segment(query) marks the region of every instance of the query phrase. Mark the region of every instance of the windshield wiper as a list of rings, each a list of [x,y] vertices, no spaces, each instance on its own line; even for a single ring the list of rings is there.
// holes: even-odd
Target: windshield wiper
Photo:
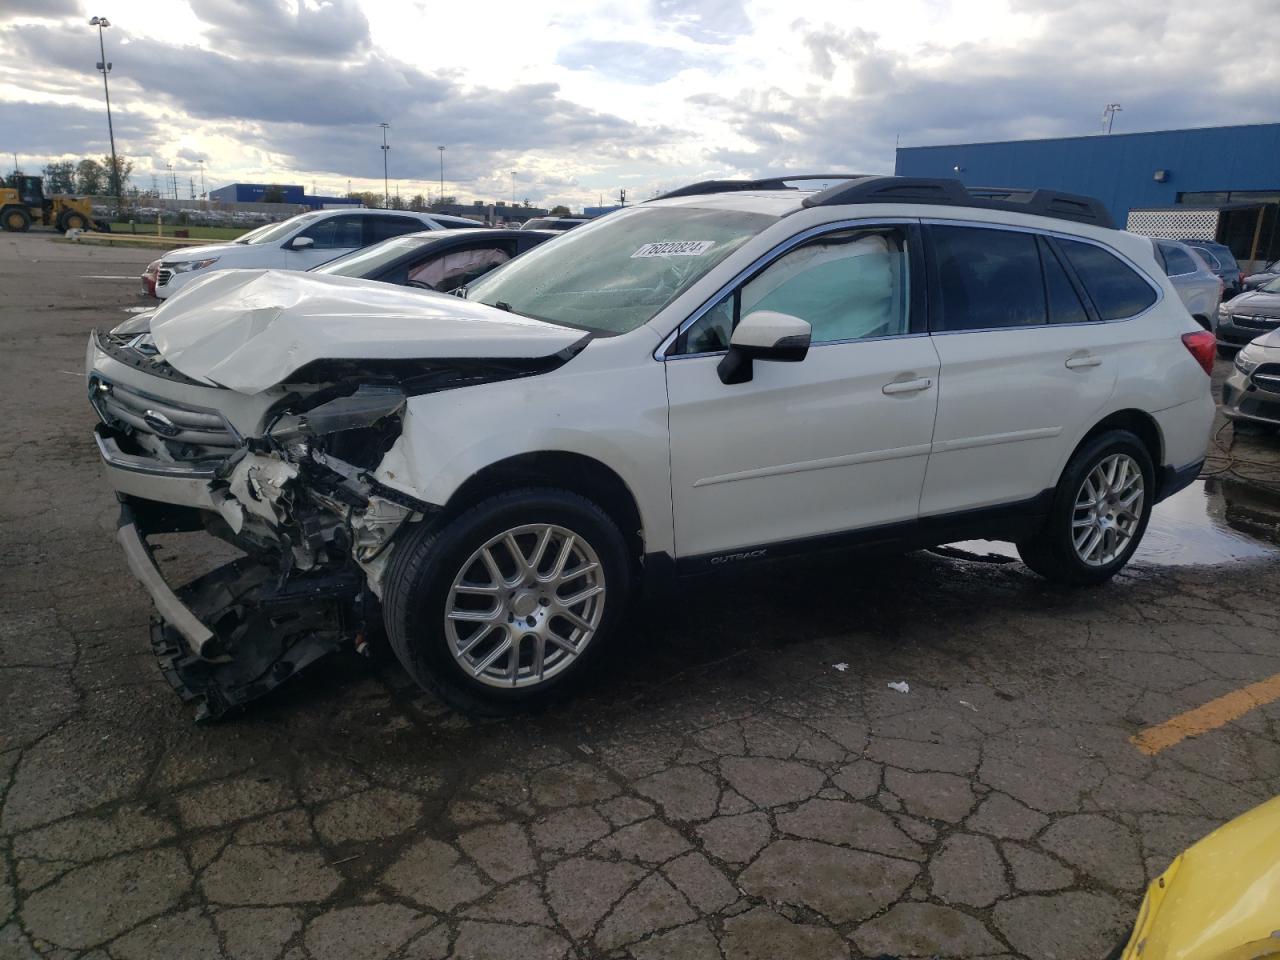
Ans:
[[[514,312],[511,306],[508,302],[501,300],[493,302],[492,306],[507,312]]]

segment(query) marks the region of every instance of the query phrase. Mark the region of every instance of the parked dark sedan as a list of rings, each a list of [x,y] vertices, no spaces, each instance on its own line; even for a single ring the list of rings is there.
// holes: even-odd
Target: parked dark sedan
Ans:
[[[1202,257],[1210,268],[1223,282],[1223,294],[1224,300],[1243,292],[1242,272],[1234,256],[1226,245],[1212,241],[1189,239],[1181,241],[1196,250]]]
[[[1245,290],[1251,290],[1256,289],[1280,277],[1280,259],[1269,263],[1261,270],[1244,278],[1243,283]]]
[[[1223,346],[1243,346],[1261,335],[1280,327],[1280,277],[1270,281],[1258,289],[1245,292],[1222,304],[1219,309],[1218,320],[1215,330],[1219,344]]]
[[[356,251],[314,268],[311,272],[367,279],[443,292],[462,287],[525,251],[559,235],[552,231],[476,228],[464,228],[445,231],[423,231],[399,236]]]

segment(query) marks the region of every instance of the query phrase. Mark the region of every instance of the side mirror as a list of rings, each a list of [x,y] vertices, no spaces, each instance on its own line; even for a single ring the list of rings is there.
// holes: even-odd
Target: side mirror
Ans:
[[[296,236],[290,241],[289,245],[290,249],[299,250],[310,248],[314,246],[314,239],[306,236]]]
[[[805,358],[811,342],[811,325],[803,319],[787,314],[764,310],[751,312],[741,320],[731,336],[729,350],[716,368],[723,384],[736,384],[750,381],[753,377],[753,362],[757,360],[797,362]]]

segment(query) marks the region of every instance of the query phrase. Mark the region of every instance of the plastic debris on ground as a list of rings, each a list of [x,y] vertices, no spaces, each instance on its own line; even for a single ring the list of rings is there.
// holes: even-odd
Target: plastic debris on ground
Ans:
[[[844,672],[848,670],[849,666],[848,662],[842,662],[833,664],[833,668],[840,672]]]
[[[888,688],[904,694],[911,692],[909,685],[906,681],[896,681],[887,683]]]

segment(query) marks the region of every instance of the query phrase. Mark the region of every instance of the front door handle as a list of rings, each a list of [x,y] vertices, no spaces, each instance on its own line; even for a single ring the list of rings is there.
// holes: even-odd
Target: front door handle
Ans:
[[[889,382],[882,387],[882,392],[886,395],[893,395],[913,393],[929,389],[934,382],[929,378],[919,378],[910,380]]]
[[[1072,356],[1065,361],[1065,366],[1069,369],[1079,369],[1100,366],[1103,362],[1101,358],[1090,355],[1085,355],[1081,356]]]

